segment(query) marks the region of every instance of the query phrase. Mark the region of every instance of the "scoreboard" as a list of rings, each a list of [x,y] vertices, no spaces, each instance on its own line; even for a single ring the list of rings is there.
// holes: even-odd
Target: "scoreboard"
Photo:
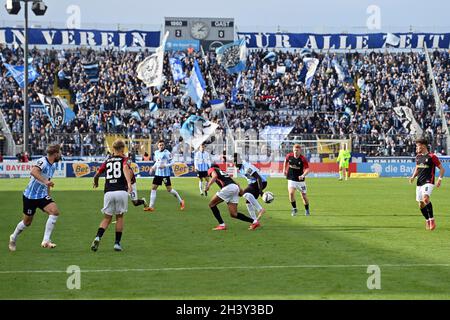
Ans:
[[[165,17],[165,24],[164,22],[165,32],[169,30],[169,35],[167,42],[166,49],[171,50],[183,50],[189,46],[190,46],[197,50],[201,47],[206,51],[213,51],[217,48],[223,45],[234,41],[234,18],[195,18]]]

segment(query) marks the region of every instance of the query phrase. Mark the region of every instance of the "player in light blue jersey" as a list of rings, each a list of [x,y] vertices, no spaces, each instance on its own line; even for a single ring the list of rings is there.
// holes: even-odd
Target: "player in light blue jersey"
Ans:
[[[47,148],[47,156],[37,160],[30,173],[31,177],[27,187],[23,193],[23,219],[18,224],[13,234],[10,235],[9,248],[10,251],[15,251],[17,238],[19,234],[29,226],[30,226],[37,208],[41,209],[49,215],[46,225],[43,239],[41,246],[45,248],[53,248],[57,246],[50,239],[55,224],[59,215],[59,211],[57,206],[50,195],[50,188],[54,187],[54,184],[51,180],[56,169],[56,163],[61,160],[60,145],[52,145]]]
[[[172,188],[170,177],[171,175],[171,168],[174,163],[172,157],[171,153],[165,149],[165,144],[163,140],[158,141],[158,150],[154,152],[154,160],[155,162],[151,169],[151,173],[155,171],[152,188],[150,196],[150,203],[149,207],[145,208],[144,207],[144,211],[155,211],[154,206],[156,199],[156,191],[162,184],[163,181],[168,192],[175,196],[178,200],[180,204],[180,209],[184,210],[185,206],[185,202],[180,196],[175,189]]]
[[[194,165],[197,175],[199,179],[199,188],[201,196],[207,196],[207,191],[205,191],[205,188],[208,182],[209,182],[208,171],[211,166],[211,158],[209,153],[205,149],[205,145],[203,144],[199,147],[199,151],[195,152],[194,157]],[[202,182],[205,181],[205,183]]]
[[[267,187],[267,180],[265,176],[260,174],[260,170],[253,165],[245,161],[240,161],[237,153],[234,154],[234,163],[238,171],[238,175],[245,177],[248,183],[248,187],[239,194],[246,199],[246,203],[248,211],[250,215],[254,220],[252,224],[248,229],[253,230],[260,226],[259,220],[266,210],[261,206],[257,200],[258,197],[263,194],[263,190]]]

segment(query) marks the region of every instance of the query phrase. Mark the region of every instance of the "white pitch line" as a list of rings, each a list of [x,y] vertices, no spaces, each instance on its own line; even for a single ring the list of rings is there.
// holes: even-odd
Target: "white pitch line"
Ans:
[[[233,266],[211,267],[189,267],[167,268],[156,268],[134,269],[81,269],[81,273],[93,273],[116,272],[150,272],[183,271],[205,271],[216,270],[239,269],[249,269],[253,270],[258,269],[266,269],[309,268],[366,268],[370,265],[356,265],[292,265],[284,266],[280,265],[256,266]],[[378,266],[381,268],[385,267],[392,268],[403,268],[426,267],[450,267],[450,264],[383,264]],[[66,273],[66,270],[14,270],[10,271],[0,271],[0,274],[31,273]]]

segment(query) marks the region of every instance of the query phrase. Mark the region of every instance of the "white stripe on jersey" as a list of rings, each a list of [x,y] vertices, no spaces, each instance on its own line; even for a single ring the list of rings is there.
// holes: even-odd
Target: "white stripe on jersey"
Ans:
[[[198,151],[194,153],[194,166],[196,170],[201,171],[208,171],[208,170],[211,166],[211,162],[209,153],[205,151],[204,152]]]
[[[45,198],[48,194],[48,187],[33,177],[31,176],[28,184],[23,194],[29,199],[40,199]],[[49,163],[47,157],[42,157],[36,161],[35,165],[41,169],[41,174],[45,179],[50,180],[53,176],[56,169],[56,163],[52,164]]]
[[[171,166],[173,165],[172,161],[172,157],[171,153],[167,150],[160,151],[158,150],[154,152],[155,169],[156,167],[155,175],[158,176],[166,177],[167,176],[171,176]],[[165,168],[159,168],[162,164]]]

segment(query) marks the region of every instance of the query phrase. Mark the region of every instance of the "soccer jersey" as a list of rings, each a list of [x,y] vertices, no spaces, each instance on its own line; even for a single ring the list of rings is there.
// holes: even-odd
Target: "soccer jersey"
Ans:
[[[97,174],[101,174],[106,171],[105,181],[104,193],[115,191],[127,191],[128,187],[126,179],[123,168],[130,165],[129,161],[126,157],[116,156],[110,156],[100,167]]]
[[[167,150],[160,151],[158,150],[154,152],[154,160],[155,162],[154,167],[156,168],[155,175],[155,176],[159,176],[166,177],[171,175],[171,166],[173,165],[171,153]],[[161,169],[160,166],[165,166]]]
[[[210,155],[209,153],[205,151],[201,152],[202,151],[196,151],[194,155],[194,166],[197,171],[208,171],[208,170],[211,166],[211,162]]]
[[[351,157],[351,153],[347,150],[340,150],[339,153],[337,160],[338,162],[343,163],[348,163],[350,161]]]
[[[239,170],[239,175],[244,176],[247,180],[248,184],[257,183],[257,179],[253,176],[255,172],[261,177],[262,181],[263,182],[267,181],[267,180],[266,176],[260,174],[260,170],[250,163],[243,161],[242,164],[241,168]]]
[[[286,157],[285,161],[287,162],[288,168],[287,175],[287,179],[293,181],[300,181],[299,178],[303,173],[305,169],[309,168],[309,165],[307,159],[302,155],[301,154],[298,158],[294,157],[294,153],[289,153]]]
[[[435,168],[441,165],[440,161],[436,155],[432,153],[429,153],[424,155],[420,154],[416,156],[416,165],[418,169],[417,182],[417,186],[421,186],[427,184],[434,184],[435,178]]]
[[[31,199],[40,199],[45,198],[48,194],[48,187],[33,177],[31,177],[28,185],[23,194],[26,198]],[[36,160],[36,164],[34,166],[38,167],[41,171],[41,175],[47,180],[51,179],[56,169],[56,163],[50,164],[46,156]]]
[[[219,187],[222,188],[228,185],[232,184],[236,184],[232,178],[227,174],[229,173],[224,172],[218,168],[216,167],[211,167],[208,171],[208,175],[212,177],[212,173],[215,172],[216,172],[217,176],[217,178],[216,182]]]

